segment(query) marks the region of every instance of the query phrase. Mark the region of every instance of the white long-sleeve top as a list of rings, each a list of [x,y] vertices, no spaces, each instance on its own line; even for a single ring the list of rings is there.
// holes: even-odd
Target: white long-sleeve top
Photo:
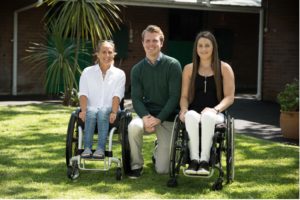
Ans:
[[[112,107],[112,103],[113,97],[119,97],[120,101],[124,97],[126,77],[124,71],[112,65],[110,67],[106,72],[105,78],[103,78],[102,73],[98,64],[85,68],[80,78],[79,87],[79,98],[82,94],[88,98],[87,107],[102,108],[108,108]]]

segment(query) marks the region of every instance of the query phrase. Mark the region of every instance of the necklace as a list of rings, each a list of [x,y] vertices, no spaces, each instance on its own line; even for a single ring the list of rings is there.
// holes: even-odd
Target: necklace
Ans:
[[[208,77],[206,76],[205,75],[204,86],[204,93],[206,93],[207,82],[206,78]]]
[[[199,72],[201,75],[200,70],[201,67],[202,69],[202,74],[207,74],[205,75],[204,76],[204,93],[206,93],[207,89],[207,78],[212,72],[211,73],[212,68],[212,64],[208,65],[205,66],[203,65],[201,66],[200,64],[199,68]]]

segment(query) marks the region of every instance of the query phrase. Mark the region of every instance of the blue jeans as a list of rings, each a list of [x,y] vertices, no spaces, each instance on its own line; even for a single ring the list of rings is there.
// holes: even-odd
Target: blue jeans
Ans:
[[[97,123],[98,131],[98,143],[97,150],[100,149],[105,150],[106,141],[109,129],[109,117],[111,110],[111,108],[101,108],[103,109],[95,108],[88,108],[87,110],[85,122],[84,137],[84,147],[92,149],[93,140],[93,136],[95,131],[96,122]]]

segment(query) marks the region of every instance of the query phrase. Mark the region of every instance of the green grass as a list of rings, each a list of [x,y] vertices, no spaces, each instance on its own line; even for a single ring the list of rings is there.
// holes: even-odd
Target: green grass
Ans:
[[[223,191],[212,191],[211,188],[216,176],[209,179],[199,179],[180,176],[178,180],[179,184],[178,188],[169,188],[165,185],[168,180],[168,175],[158,175],[154,172],[151,158],[154,135],[145,135],[144,140],[145,170],[143,176],[137,180],[131,180],[125,177],[120,181],[115,180],[115,166],[109,172],[100,172],[80,171],[80,177],[75,181],[69,180],[66,175],[65,154],[65,142],[67,126],[71,112],[75,109],[59,105],[45,104],[39,105],[15,106],[0,106],[0,198],[98,198],[140,198],[156,199],[161,198],[183,199],[196,198],[203,198],[226,199],[230,198],[249,199],[255,198],[264,199],[299,199],[299,147],[262,140],[236,133],[236,158],[235,162],[236,176],[235,181],[229,185],[224,185]],[[120,145],[116,143],[114,153],[118,154],[120,150]]]

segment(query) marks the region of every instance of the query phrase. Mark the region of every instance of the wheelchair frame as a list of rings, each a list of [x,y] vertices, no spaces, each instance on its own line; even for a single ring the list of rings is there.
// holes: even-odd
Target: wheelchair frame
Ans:
[[[211,150],[210,159],[209,164],[211,168],[209,175],[190,175],[185,173],[185,170],[183,170],[183,174],[189,177],[206,178],[210,178],[214,173],[215,169],[219,171],[219,176],[212,186],[212,190],[221,190],[223,186],[224,172],[222,166],[222,151],[226,153],[226,175],[227,183],[233,182],[234,178],[234,118],[231,118],[229,114],[226,111],[225,116],[225,123],[216,124],[215,132],[213,138],[213,142]],[[189,139],[185,127],[184,123],[182,123],[177,115],[174,122],[171,140],[170,149],[170,173],[169,171],[170,178],[166,184],[170,187],[175,187],[178,185],[177,178],[180,173],[180,169],[181,165],[185,169],[190,160],[189,155],[188,143]]]
[[[108,136],[108,150],[105,150],[105,159],[83,158],[79,155],[83,152],[83,130],[84,124],[79,117],[80,107],[78,109],[72,112],[68,126],[66,142],[66,155],[67,175],[69,179],[76,180],[79,176],[79,170],[98,171],[107,171],[111,168],[113,163],[117,165],[116,174],[116,179],[121,181],[122,177],[122,165],[125,173],[127,172],[128,164],[123,165],[122,160],[126,159],[126,155],[128,158],[128,149],[124,148],[122,144],[128,143],[128,134],[127,130],[128,124],[132,118],[131,113],[126,110],[119,112],[117,118],[117,122],[110,126],[110,130]],[[120,133],[118,138],[122,145],[122,159],[113,157],[112,146],[113,140],[113,136],[118,130]],[[96,161],[103,162],[103,167],[99,168],[87,168],[85,161]]]

